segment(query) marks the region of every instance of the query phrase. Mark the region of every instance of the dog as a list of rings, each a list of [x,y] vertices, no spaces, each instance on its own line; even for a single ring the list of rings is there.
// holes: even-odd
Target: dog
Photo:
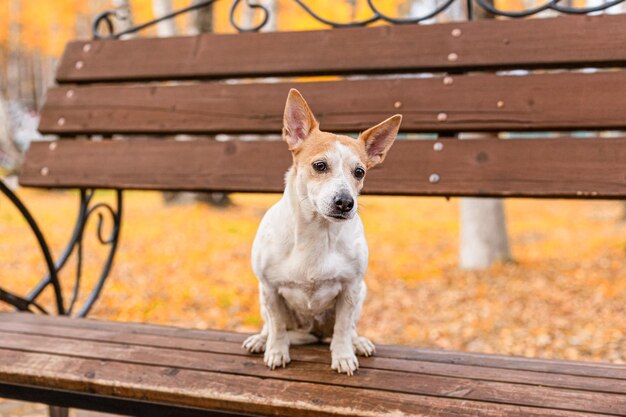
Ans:
[[[272,370],[290,363],[289,346],[329,340],[332,358],[331,369],[353,376],[359,365],[356,355],[370,356],[376,351],[372,341],[357,334],[356,325],[360,317],[367,290],[364,280],[368,259],[368,249],[361,220],[357,212],[357,200],[367,171],[384,160],[397,135],[402,119],[402,115],[396,115],[361,133],[357,139],[321,131],[317,121],[305,100],[297,90],[291,88],[286,103],[283,119],[283,138],[292,154],[293,163],[285,175],[285,190],[281,199],[267,211],[260,224],[252,248],[252,268],[259,281],[260,303],[264,324],[261,332],[244,340],[243,347],[253,353],[264,352],[264,363]]]

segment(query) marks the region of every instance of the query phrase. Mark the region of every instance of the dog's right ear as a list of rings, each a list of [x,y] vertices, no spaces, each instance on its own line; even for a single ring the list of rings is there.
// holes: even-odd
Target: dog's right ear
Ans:
[[[283,139],[288,145],[290,150],[293,151],[299,147],[314,129],[318,127],[318,123],[309,107],[299,91],[295,89],[290,89],[285,108],[283,120]]]

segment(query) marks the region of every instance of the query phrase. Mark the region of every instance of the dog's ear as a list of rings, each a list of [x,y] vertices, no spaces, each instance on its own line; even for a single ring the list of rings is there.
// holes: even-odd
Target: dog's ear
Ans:
[[[398,133],[402,120],[402,116],[397,114],[361,133],[359,138],[364,144],[368,158],[367,167],[369,168],[383,162],[387,152],[393,143]]]
[[[291,89],[288,96],[283,117],[283,139],[288,145],[290,150],[292,151],[298,148],[310,134],[312,130],[318,127],[318,123],[309,107],[299,91],[295,89]]]

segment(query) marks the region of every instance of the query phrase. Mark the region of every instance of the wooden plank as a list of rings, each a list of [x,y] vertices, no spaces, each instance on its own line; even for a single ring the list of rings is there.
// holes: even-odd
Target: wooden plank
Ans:
[[[509,370],[526,370],[530,371],[599,378],[605,377],[626,380],[626,366],[618,364],[560,360],[465,352],[419,347],[377,345],[376,358],[387,358],[494,368]],[[0,313],[0,322],[13,323],[42,323],[48,326],[56,326],[86,330],[95,329],[115,334],[120,332],[132,335],[142,335],[161,336],[183,341],[189,339],[200,342],[225,342],[240,345],[248,335],[234,332],[211,330],[198,330],[167,326],[142,323],[117,322],[89,319],[79,319],[63,317],[39,316],[23,313]],[[319,348],[314,346],[306,349],[311,350],[322,350],[326,352],[326,347]]]
[[[13,350],[73,357],[77,359],[94,359],[152,366],[165,366],[178,370],[191,370],[267,378],[279,378],[285,380],[338,386],[408,394],[455,398],[515,405],[544,407],[571,411],[592,412],[618,415],[620,411],[626,410],[626,395],[612,394],[538,386],[437,376],[422,374],[416,375],[403,372],[396,372],[373,369],[360,369],[357,378],[350,378],[330,370],[329,363],[325,364],[293,361],[290,366],[277,372],[269,370],[263,363],[260,357],[254,358],[204,352],[182,351],[175,349],[157,348],[87,341],[65,340],[60,338],[29,335],[22,334],[18,337],[7,337],[9,333],[0,332],[0,349]]]
[[[72,357],[0,349],[0,382],[55,388],[63,387],[67,390],[121,398],[128,398],[209,409],[288,416],[328,416],[345,415],[366,417],[404,415],[408,416],[435,415],[443,417],[465,415],[483,417],[595,416],[600,415],[542,408],[499,404],[388,392],[281,380],[277,378],[263,378],[175,368],[164,366],[150,366],[86,359],[78,360]]]
[[[20,384],[6,384],[0,382],[0,397],[18,401],[45,404],[55,407],[92,411],[116,415],[128,415],[158,417],[207,417],[207,410],[198,408],[132,399],[91,394],[82,392],[62,390],[51,388]],[[211,410],[210,417],[250,417],[250,414],[242,414],[223,411]]]
[[[394,371],[416,374],[424,374],[462,378],[535,385],[557,388],[565,388],[608,393],[626,394],[626,366],[621,367],[625,380],[603,377],[599,378],[526,371],[517,369],[504,372],[498,368],[494,368],[388,358],[376,356],[359,361],[361,368]],[[250,356],[241,346],[241,342],[212,341],[175,337],[171,335],[164,336],[130,333],[124,330],[124,325],[118,325],[118,331],[114,332],[87,328],[75,328],[52,325],[44,323],[13,323],[0,321],[0,331],[13,334],[16,339],[22,334],[45,336],[54,336],[70,340],[105,342],[123,345],[131,345],[162,348],[173,348],[179,351],[205,352],[243,356]],[[303,347],[291,347],[291,359],[300,362],[309,362],[328,365],[330,358],[328,345],[323,346],[314,345]]]
[[[58,82],[79,82],[133,80],[180,79],[204,77],[232,77],[327,74],[427,71],[462,71],[493,68],[618,66],[626,63],[626,46],[620,41],[626,37],[626,15],[606,16],[578,16],[508,21],[459,22],[434,25],[406,25],[299,32],[267,33],[244,33],[236,35],[204,35],[191,37],[116,41],[79,41],[68,44],[57,73]],[[459,30],[459,37],[452,34],[453,28]],[[303,49],[307,52],[294,55],[294,51]],[[456,53],[456,59],[449,56]]]
[[[443,150],[435,152],[432,141],[397,141],[385,162],[366,176],[364,192],[373,194],[462,196],[460,195],[595,198],[623,198],[626,194],[626,139],[520,139],[516,140],[443,140]],[[292,160],[283,142],[223,142],[201,141],[189,142],[138,140],[96,142],[82,141],[59,141],[53,149],[46,143],[33,143],[27,155],[20,180],[22,185],[42,187],[75,187],[168,190],[214,190],[252,192],[282,192],[284,173]],[[439,176],[439,182],[429,182],[432,173]]]
[[[110,85],[64,86],[49,90],[39,128],[43,133],[62,134],[99,133],[103,134],[254,133],[280,133],[286,97],[290,87],[298,88],[306,98],[317,117],[323,130],[337,132],[356,132],[364,130],[397,113],[403,114],[402,132],[445,131],[615,129],[626,128],[626,70],[621,72],[540,74],[525,76],[502,76],[489,74],[451,77],[445,83],[443,78],[401,78],[297,83],[293,82],[241,84],[210,83],[164,85]]]

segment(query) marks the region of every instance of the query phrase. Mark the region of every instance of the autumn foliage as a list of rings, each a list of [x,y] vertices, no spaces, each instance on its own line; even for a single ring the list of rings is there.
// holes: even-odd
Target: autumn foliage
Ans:
[[[483,272],[464,272],[457,269],[458,221],[458,201],[439,198],[365,197],[360,205],[371,253],[366,280],[370,289],[361,326],[362,332],[379,343],[398,343],[487,352],[561,358],[626,362],[626,263],[626,223],[620,221],[622,206],[620,202],[511,200],[507,204],[512,247],[516,263],[494,266]],[[256,280],[250,269],[250,246],[260,218],[278,195],[233,195],[235,206],[226,210],[199,203],[166,207],[159,193],[131,192],[127,196],[121,246],[113,273],[91,317],[107,319],[154,322],[196,327],[251,331],[260,327]],[[24,294],[44,272],[42,260],[20,215],[3,204],[0,208],[0,274],[3,286]],[[30,204],[58,255],[70,232],[76,207],[77,193],[24,190],[19,193]],[[91,224],[87,254],[86,292],[102,259]],[[62,275],[68,294],[73,277],[71,268]],[[101,192],[102,200],[112,199],[111,193]]]
[[[626,363],[626,223],[621,221],[623,202],[520,200],[506,201],[514,263],[497,265],[484,272],[463,272],[457,268],[458,237],[457,200],[398,197],[365,197],[360,205],[372,256],[366,280],[370,289],[360,331],[379,343],[397,343],[497,353]],[[91,316],[105,319],[155,322],[206,328],[252,331],[260,327],[256,280],[250,269],[250,246],[260,218],[278,196],[235,194],[233,208],[221,209],[198,203],[166,207],[159,193],[129,192],[126,199],[121,245],[112,274]],[[69,39],[90,37],[90,21],[96,13],[112,8],[109,0],[0,0],[0,88],[9,47],[10,29],[19,24],[19,51],[24,56],[58,57]],[[0,198],[0,287],[25,295],[46,272],[34,240],[19,214]],[[49,192],[23,189],[18,192],[41,223],[55,254],[59,254],[72,229],[78,198],[77,192]],[[368,17],[366,1],[312,0],[305,2],[320,15],[340,22]],[[278,30],[320,29],[322,25],[304,14],[293,1],[279,1]],[[104,255],[96,240],[92,221],[85,258],[85,279],[82,299],[95,280]],[[227,19],[231,1],[216,2],[215,32],[234,32]],[[135,23],[154,19],[150,0],[131,0]],[[410,1],[380,2],[380,9],[391,15],[406,15]],[[500,0],[496,5],[514,10],[523,7],[522,0]],[[178,33],[189,34],[190,16],[177,18]],[[74,272],[71,267],[61,275],[67,295],[70,291]],[[174,9],[189,5],[190,0],[173,0]],[[100,198],[112,200],[112,193],[100,192]],[[49,292],[43,302],[51,306]],[[141,35],[154,35],[152,28]]]

